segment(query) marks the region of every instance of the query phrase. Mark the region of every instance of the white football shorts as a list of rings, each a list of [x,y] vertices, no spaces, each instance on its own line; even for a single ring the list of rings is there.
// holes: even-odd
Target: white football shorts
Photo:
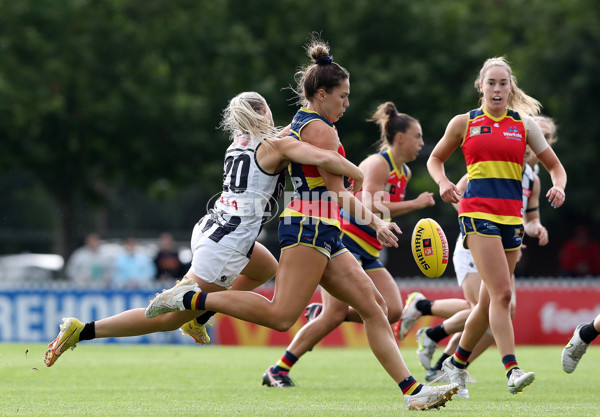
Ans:
[[[193,254],[191,269],[193,273],[205,282],[217,284],[228,289],[232,286],[238,276],[248,263],[249,259],[246,255],[231,248],[219,244],[210,239],[207,235],[203,234],[200,227],[197,223],[193,230],[191,241],[191,247]]]
[[[460,236],[459,236],[453,255],[453,262],[458,283],[458,285],[462,287],[462,284],[468,273],[478,273],[470,250],[464,248],[462,244],[462,240]]]

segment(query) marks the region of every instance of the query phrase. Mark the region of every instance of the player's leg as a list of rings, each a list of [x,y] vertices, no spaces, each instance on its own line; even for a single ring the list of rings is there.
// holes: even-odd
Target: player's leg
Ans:
[[[277,261],[268,249],[258,242],[256,242],[250,259],[248,263],[231,287],[233,290],[250,291],[265,283],[274,277],[278,266]],[[206,311],[181,326],[180,330],[182,334],[191,336],[196,342],[203,345],[209,343],[210,339],[206,327],[213,326],[210,320],[216,312]]]
[[[471,308],[476,305],[479,297],[479,293],[481,285],[481,278],[475,267],[470,251],[466,250],[462,248],[458,248],[455,252],[453,259],[458,282],[462,289],[463,293]],[[454,333],[451,339],[445,348],[443,353],[436,363],[432,366],[431,370],[426,373],[426,379],[430,381],[439,376],[442,369],[442,365],[445,360],[453,354],[457,347],[462,333],[462,328],[460,332]],[[464,329],[464,322],[461,327]]]
[[[455,267],[459,284],[462,286],[465,297],[463,305],[468,307],[460,310],[437,326],[422,328],[417,331],[417,357],[422,366],[427,370],[426,377],[430,380],[435,377],[439,376],[439,372],[434,372],[442,369],[443,361],[450,355],[443,353],[437,362],[432,366],[431,364],[433,356],[438,344],[447,337],[463,330],[466,321],[472,309],[471,306],[476,304],[478,297],[477,293],[481,282],[478,273],[469,272],[475,270],[474,267],[464,266],[466,261],[470,261],[469,265],[473,263],[471,255],[469,251],[459,251],[454,255],[454,260],[458,261]],[[438,303],[444,300],[437,300],[434,306]]]
[[[418,383],[411,374],[403,359],[393,335],[385,310],[383,298],[372,282],[349,252],[345,252],[331,260],[325,271],[321,284],[330,294],[353,307],[362,316],[368,342],[374,354],[386,371],[398,384],[405,396],[405,403],[409,408],[429,402],[433,403],[439,401],[440,405],[446,402],[457,390],[458,386],[429,387]]]
[[[75,318],[64,318],[58,336],[50,344],[45,356],[46,366],[52,366],[61,354],[69,348],[73,349],[79,341],[99,338],[139,336],[156,332],[172,331],[182,327],[183,334],[189,334],[198,342],[204,344],[210,340],[204,327],[205,322],[197,324],[198,312],[174,312],[149,319],[145,317],[143,308],[129,310],[100,320],[83,324]],[[277,266],[277,262],[273,256],[263,245],[256,243],[252,257],[237,280],[233,283],[233,288],[248,290],[254,289],[274,276]],[[225,287],[200,280],[199,285],[204,292],[223,291]],[[206,320],[211,316],[207,315]]]
[[[295,386],[289,377],[290,370],[304,354],[314,348],[314,346],[344,321],[352,321],[362,323],[362,319],[356,311],[332,296],[327,291],[321,290],[322,308],[321,313],[310,319],[295,336],[293,341],[287,348],[283,355],[274,366],[270,367],[263,378],[263,384],[270,386],[283,387]],[[377,268],[371,269],[366,272],[384,297],[387,306],[391,305],[395,307],[391,317],[388,308],[388,320],[397,321],[401,313],[401,302],[400,293],[396,284],[391,275],[382,265],[378,264]],[[288,378],[278,378],[279,374]]]
[[[481,338],[473,350],[469,358],[469,363],[471,363],[493,344],[495,342],[494,337],[490,329],[489,328]],[[511,278],[511,286],[512,294],[510,308],[510,314],[511,320],[514,319],[516,308],[516,285],[514,273]]]
[[[434,300],[431,309],[432,315],[443,318],[449,318],[458,312],[470,308],[469,303],[463,299],[453,298],[451,299],[442,299]]]
[[[166,314],[164,319],[160,320],[160,316],[150,319],[146,318],[143,314],[144,308],[126,311],[118,314],[95,322],[95,338],[137,336],[157,332],[176,330],[187,322],[194,319],[198,316],[198,312],[183,311]],[[232,286],[234,288],[247,291],[255,288],[274,276],[277,266],[277,262],[273,256],[263,245],[256,243],[252,256],[250,260]],[[203,292],[217,292],[226,290],[227,288],[217,284],[200,280],[198,284]]]
[[[479,301],[473,310],[467,322],[457,350],[451,359],[451,366],[446,367],[447,360],[444,364],[444,369],[451,377],[460,374],[464,375],[464,369],[471,353],[479,340],[487,330],[487,322],[491,328],[505,367],[508,380],[509,391],[514,394],[520,392],[534,380],[535,376],[533,372],[526,373],[519,368],[515,354],[514,335],[510,313],[510,307],[512,294],[511,279],[518,256],[518,252],[506,244],[511,239],[515,240],[517,227],[500,227],[501,239],[491,236],[486,236],[472,233],[467,236],[469,246],[487,291],[480,291]],[[497,256],[503,249],[505,257]]]
[[[238,277],[231,287],[232,290],[250,291],[256,288],[274,278],[277,271],[278,264],[276,259],[270,251],[263,245],[258,242],[256,242],[249,262]]]
[[[480,275],[485,285],[479,296],[479,301],[466,323],[460,345],[468,351],[472,351],[476,344],[486,331],[489,324],[495,336],[500,354],[504,356],[514,353],[514,335],[510,313],[510,306],[512,295],[511,278],[518,253],[515,251],[505,252],[499,237],[478,235],[473,233],[467,237],[470,248]],[[506,254],[506,256],[499,256],[499,254]]]
[[[488,236],[471,233],[466,238],[478,271],[485,285],[481,285],[478,300],[467,320],[458,346],[453,355],[445,360],[442,367],[451,380],[459,384],[460,388],[458,396],[465,398],[469,396],[466,386],[467,378],[466,366],[472,351],[489,326],[490,304],[490,294],[492,294],[496,311],[500,314],[506,313],[505,316],[495,318],[499,331],[508,332],[504,320],[509,320],[509,307],[511,291],[510,286],[510,273],[507,258],[500,255],[505,252],[500,238],[492,235]],[[510,349],[510,340],[513,340],[512,347],[514,353],[514,335],[507,335],[511,338],[504,342],[506,348]],[[488,294],[486,286],[491,287]],[[500,307],[504,307],[505,311],[503,313]],[[492,229],[492,233],[496,230]]]
[[[279,230],[280,245],[282,249],[274,293],[272,300],[253,292],[231,290],[226,292],[212,293],[202,292],[197,284],[200,280],[200,276],[194,272],[192,276],[193,281],[185,286],[171,288],[156,296],[146,309],[146,317],[153,317],[167,312],[187,309],[217,311],[239,319],[272,328],[279,331],[285,331],[291,328],[307,305],[319,283],[323,272],[328,263],[331,252],[335,253],[337,249],[331,249],[341,243],[338,228],[304,217],[287,217],[280,221]],[[213,260],[214,253],[208,253],[196,260],[196,255],[192,261],[198,263],[198,269],[202,270],[203,260]],[[228,262],[220,262],[225,269]]]
[[[218,293],[212,293],[196,292],[197,296],[204,296],[203,306],[197,305],[200,310],[207,310],[220,312],[242,320],[272,328],[279,331],[287,331],[296,321],[308,303],[319,283],[322,273],[328,262],[328,257],[312,247],[299,245],[282,250],[276,280],[275,290],[272,300],[253,292],[232,290]]]
[[[583,355],[584,355],[592,341],[596,339],[600,333],[600,313],[591,323],[581,323],[575,330],[572,337],[563,350],[561,356],[561,362],[563,370],[568,373],[572,373],[576,368]]]
[[[387,308],[388,319],[390,323],[394,323],[398,321],[402,314],[402,302],[401,293],[397,283],[395,281],[387,269],[382,266],[381,267],[372,269],[365,269],[365,271],[383,297]],[[345,320],[353,322],[362,323],[362,319],[358,313],[353,309],[349,308],[348,315]]]
[[[463,330],[466,321],[472,309],[468,308],[456,313],[451,317],[445,320],[437,326],[420,328],[417,332],[416,336],[417,340],[417,350],[416,348],[417,357],[421,365],[427,370],[433,369],[431,362],[436,349],[439,343],[447,337]],[[440,368],[441,370],[441,361]]]
[[[443,299],[430,299],[426,297],[421,293],[417,292],[408,295],[402,315],[398,337],[402,341],[414,326],[419,318],[423,316],[433,316],[448,319],[458,312],[470,308],[469,304],[466,300],[457,298]]]
[[[435,364],[425,373],[425,381],[430,382],[436,380],[440,382],[449,382],[449,380],[442,369],[443,363],[445,360],[452,356],[458,346],[462,332],[454,333],[445,347],[442,353]]]
[[[295,385],[290,378],[289,373],[298,360],[306,353],[314,348],[314,346],[344,321],[348,312],[348,305],[331,296],[324,290],[321,291],[323,308],[322,313],[302,327],[279,360],[264,373],[263,378],[263,385],[281,388],[292,387]]]

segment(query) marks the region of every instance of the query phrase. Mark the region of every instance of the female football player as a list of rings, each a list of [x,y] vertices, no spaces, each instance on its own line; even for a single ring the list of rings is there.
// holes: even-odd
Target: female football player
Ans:
[[[344,188],[343,177],[329,173],[309,164],[291,163],[289,170],[296,196],[284,211],[280,219],[279,234],[281,253],[273,299],[269,300],[255,293],[238,291],[207,293],[197,288],[202,276],[191,274],[179,285],[156,296],[145,311],[148,317],[179,310],[207,310],[219,312],[280,331],[286,331],[297,321],[319,284],[330,294],[354,308],[362,317],[370,347],[376,357],[403,392],[406,406],[410,409],[428,409],[443,406],[458,389],[457,384],[440,387],[432,387],[420,384],[413,378],[401,355],[388,322],[383,298],[357,261],[344,246],[340,238],[339,219],[340,207],[372,228],[379,241],[388,246],[396,246],[398,227],[393,223],[385,222],[363,206],[353,194]],[[341,117],[349,105],[350,84],[348,71],[335,62],[329,53],[328,45],[314,37],[306,49],[312,61],[297,73],[299,98],[303,105],[297,112],[290,126],[290,134],[300,140],[331,151],[344,152],[333,123]],[[271,385],[277,384],[282,375],[266,374]]]
[[[256,92],[244,92],[233,98],[224,112],[221,128],[231,134],[232,143],[226,151],[224,167],[223,192],[210,211],[194,227],[191,240],[193,259],[189,275],[203,277],[198,283],[204,292],[222,291],[231,288],[239,290],[251,290],[272,278],[277,270],[277,262],[271,253],[256,240],[264,222],[283,189],[284,170],[292,160],[301,163],[312,163],[324,170],[354,178],[361,184],[363,177],[362,171],[335,151],[326,150],[298,141],[291,137],[280,137],[279,130],[274,127],[271,112],[264,98]],[[199,343],[208,343],[208,338],[204,326],[195,320],[198,312],[178,312],[151,319],[145,317],[143,308],[134,309],[97,321],[84,324],[75,318],[64,318],[58,335],[46,351],[45,364],[50,367],[69,348],[73,349],[79,341],[101,338],[135,336],[162,331],[172,331],[183,325],[182,331],[191,336]]]
[[[485,62],[474,84],[481,95],[481,107],[456,116],[450,121],[443,136],[434,149],[427,163],[430,174],[439,186],[442,199],[446,202],[459,204],[459,223],[464,246],[470,249],[478,271],[483,281],[478,302],[470,314],[458,346],[453,356],[445,360],[443,368],[452,381],[459,383],[461,390],[466,390],[466,366],[470,355],[479,340],[490,326],[506,371],[509,391],[514,394],[520,392],[534,380],[536,374],[519,369],[515,354],[514,332],[510,315],[512,292],[511,281],[523,236],[522,187],[521,182],[525,151],[527,144],[550,173],[553,185],[546,195],[552,207],[560,207],[565,201],[566,172],[556,155],[545,140],[538,126],[531,117],[539,113],[540,103],[526,94],[517,85],[512,71],[505,58],[491,58]],[[445,176],[444,163],[460,145],[467,165],[468,181],[464,196],[460,198],[459,189]]]

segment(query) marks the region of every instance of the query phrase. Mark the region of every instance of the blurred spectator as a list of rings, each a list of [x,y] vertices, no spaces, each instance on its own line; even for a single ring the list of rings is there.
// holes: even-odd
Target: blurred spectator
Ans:
[[[138,247],[136,239],[132,238],[128,238],[125,242],[124,247],[125,251],[117,255],[114,260],[115,268],[112,281],[115,286],[124,287],[136,287],[151,283],[154,279],[156,272],[156,268],[152,259],[149,255]]]
[[[171,281],[182,277],[187,271],[184,270],[184,266],[179,257],[178,251],[174,246],[174,240],[172,234],[165,232],[160,234],[159,239],[159,249],[154,258],[154,262],[156,267],[156,278],[159,280],[164,280]]]
[[[68,279],[79,285],[106,285],[109,281],[111,273],[111,260],[100,251],[100,236],[95,233],[91,233],[86,236],[84,245],[74,251],[67,262],[65,271]]]
[[[590,237],[590,233],[588,227],[584,225],[580,225],[575,228],[573,238],[566,241],[560,251],[559,258],[560,267],[562,275],[575,276],[600,275],[600,244],[595,240]]]

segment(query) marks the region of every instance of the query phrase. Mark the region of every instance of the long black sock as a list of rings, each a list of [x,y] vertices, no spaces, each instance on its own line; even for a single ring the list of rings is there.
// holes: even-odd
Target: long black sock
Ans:
[[[196,320],[197,324],[202,325],[206,324],[210,318],[216,314],[216,312],[210,311],[206,311],[195,319],[195,322]]]
[[[594,325],[594,320],[590,323],[586,324],[580,328],[580,332],[579,333],[582,340],[583,341],[588,344],[592,342],[600,333],[596,331]]]
[[[432,340],[437,343],[438,343],[443,339],[447,337],[448,335],[444,328],[443,323],[440,324],[440,325],[430,328],[426,330],[426,335]]]
[[[96,335],[95,334],[95,321],[91,321],[93,322],[86,323],[79,336],[79,341],[86,340],[91,340],[95,339]]]
[[[432,308],[433,300],[430,300],[426,299],[424,300],[420,300],[416,302],[415,306],[417,310],[421,312],[422,315],[432,315]]]
[[[449,357],[452,355],[449,355],[444,352],[443,352],[441,356],[434,366],[433,365],[432,369],[437,370],[441,370],[443,362]]]

